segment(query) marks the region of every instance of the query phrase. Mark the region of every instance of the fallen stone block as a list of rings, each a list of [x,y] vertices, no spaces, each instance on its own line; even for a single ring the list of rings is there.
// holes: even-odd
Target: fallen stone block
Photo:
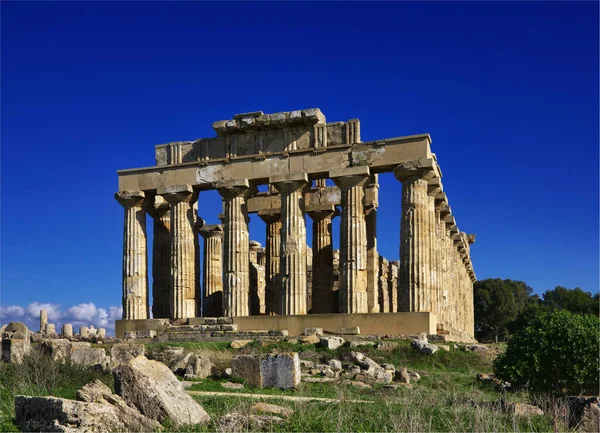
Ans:
[[[324,347],[331,350],[334,350],[341,346],[346,342],[343,338],[335,336],[330,336],[328,337],[324,337],[320,338],[319,346]]]
[[[331,369],[335,371],[339,371],[342,370],[342,365],[341,361],[335,359],[331,359],[328,364]]]
[[[335,378],[323,377],[304,377],[301,379],[303,382],[312,383],[326,383],[335,382]]]
[[[429,343],[425,340],[426,341],[419,339],[413,339],[411,342],[411,347],[416,350],[417,350],[422,353],[428,355],[432,355],[437,351],[439,350],[438,346]]]
[[[402,368],[402,369],[396,371],[394,376],[395,380],[401,383],[404,383],[409,384],[410,382],[410,376],[407,369],[406,368]]]
[[[311,369],[315,368],[314,362],[305,360],[300,360],[300,365],[301,369]]]
[[[142,344],[122,343],[118,343],[112,345],[110,352],[111,360],[111,365],[116,366],[122,363],[125,363],[134,358],[138,356],[145,356],[145,346]]]
[[[536,406],[523,403],[513,403],[508,406],[507,412],[519,416],[543,415],[544,414],[543,410]]]
[[[286,389],[291,388],[296,388],[300,382],[300,362],[297,353],[283,353],[285,354],[267,355],[246,355],[236,356],[231,360],[232,376],[245,379],[248,385],[259,388],[268,387],[273,387]]]
[[[348,344],[350,348],[357,348],[366,346],[370,346],[374,347],[377,343],[375,341],[363,340],[359,340],[357,341],[349,341]]]
[[[212,371],[212,364],[210,360],[207,356],[200,354],[192,354],[189,358],[186,368],[185,375],[186,378],[202,379],[206,378],[210,376]]]
[[[110,363],[110,359],[102,348],[80,347],[71,347],[70,354],[70,359],[71,363],[87,368],[92,368],[100,370],[104,370],[108,368]]]
[[[4,362],[18,364],[22,363],[24,356],[30,353],[31,349],[31,333],[23,322],[10,322],[4,329],[2,336],[2,359]]]
[[[469,345],[465,347],[467,348],[467,350],[477,353],[481,353],[486,352],[490,349],[488,347],[481,345]]]
[[[300,341],[304,344],[318,344],[321,340],[321,338],[315,335],[312,335],[308,336],[302,337]]]
[[[41,350],[48,355],[55,361],[62,363],[65,363],[70,360],[70,354],[71,344],[70,340],[66,339],[54,339],[52,340],[43,340],[40,345]]]
[[[230,345],[231,348],[236,349],[240,349],[245,346],[251,343],[254,340],[233,340]]]
[[[381,341],[376,344],[376,348],[381,351],[390,352],[397,348],[400,344],[393,342]]]
[[[142,356],[138,356],[126,363],[120,365],[113,370],[116,393],[123,398],[128,405],[136,407],[143,415],[160,422],[168,418],[177,426],[201,424],[210,421],[210,417],[202,407],[190,396],[184,390],[182,385],[167,366],[159,362],[149,360]]]
[[[315,336],[319,337],[324,335],[323,330],[323,328],[305,328],[304,333],[305,336]]]

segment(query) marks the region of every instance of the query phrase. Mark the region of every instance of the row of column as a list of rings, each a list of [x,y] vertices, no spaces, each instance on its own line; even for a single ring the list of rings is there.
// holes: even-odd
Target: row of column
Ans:
[[[402,206],[400,260],[397,303],[399,311],[432,311],[446,323],[459,330],[472,330],[472,285],[468,269],[468,242],[457,229],[441,189],[430,186],[436,172],[430,167],[407,164],[395,168],[394,174],[402,183]],[[154,217],[153,316],[175,318],[200,316],[200,285],[196,266],[199,248],[196,235],[194,205],[198,196],[190,185],[161,189],[149,202],[142,191],[117,193],[116,198],[125,208],[123,267],[123,319],[142,319],[148,317],[148,292],[145,212]],[[313,268],[312,313],[363,313],[385,311],[378,288],[380,265],[376,242],[376,224],[377,200],[368,200],[372,207],[365,208],[365,194],[377,194],[377,179],[366,166],[333,171],[328,174],[340,189],[341,201],[339,293],[333,292],[333,255],[331,222],[337,211],[332,205],[312,209],[308,214],[313,220]],[[198,230],[205,240],[204,281],[204,315],[244,316],[249,314],[249,246],[248,217],[245,204],[250,192],[248,180],[222,182],[216,186],[223,199],[223,226],[206,226]],[[258,213],[266,223],[266,314],[307,314],[306,235],[304,193],[309,184],[306,174],[270,178],[270,184],[281,194],[281,209],[277,212]],[[325,186],[324,181],[317,181],[317,186]]]

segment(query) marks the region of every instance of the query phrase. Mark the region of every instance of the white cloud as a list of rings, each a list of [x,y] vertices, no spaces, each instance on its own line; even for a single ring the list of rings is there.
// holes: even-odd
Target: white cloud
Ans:
[[[42,303],[36,301],[25,307],[16,305],[0,307],[0,324],[6,324],[12,321],[18,321],[23,322],[33,331],[39,331],[39,312],[43,309],[47,311],[49,323],[55,323],[58,333],[64,323],[72,323],[75,332],[78,332],[80,326],[94,326],[96,329],[102,327],[107,329],[107,334],[114,334],[115,324],[115,320],[121,319],[122,315],[122,306],[110,306],[106,308],[97,307],[93,302],[76,305],[63,310],[60,305],[49,303]]]

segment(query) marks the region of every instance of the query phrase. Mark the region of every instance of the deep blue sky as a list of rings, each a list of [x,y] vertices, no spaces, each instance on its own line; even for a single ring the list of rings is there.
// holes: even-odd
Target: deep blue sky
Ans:
[[[471,252],[477,276],[522,279],[540,293],[557,285],[598,291],[598,3],[519,2],[439,3],[103,3],[2,3],[1,40],[1,167],[2,219],[1,304],[25,306],[35,301],[71,306],[89,301],[104,307],[120,304],[122,209],[112,197],[117,188],[117,169],[154,165],[154,144],[212,136],[211,122],[249,111],[274,112],[319,106],[330,122],[360,117],[363,140],[429,132],[444,175],[443,182],[460,229],[478,236]],[[379,251],[391,260],[398,258],[400,184],[390,175],[380,177]],[[201,215],[215,223],[220,204],[215,192],[200,196]],[[264,226],[252,218],[251,237],[264,242]]]

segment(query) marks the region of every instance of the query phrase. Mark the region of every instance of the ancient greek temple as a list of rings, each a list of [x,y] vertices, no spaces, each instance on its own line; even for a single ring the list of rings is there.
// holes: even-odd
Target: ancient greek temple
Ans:
[[[328,122],[319,108],[269,114],[254,112],[235,115],[233,119],[213,122],[215,137],[155,146],[156,166],[118,171],[119,191],[114,195],[124,209],[123,274],[123,320],[142,327],[157,319],[187,319],[191,324],[197,317],[229,317],[246,329],[293,329],[310,324],[361,325],[366,331],[391,333],[404,331],[447,332],[473,337],[473,283],[475,279],[469,248],[475,237],[459,231],[441,181],[442,173],[427,133],[362,143],[358,118],[343,122]],[[378,174],[392,172],[402,188],[399,252],[400,261],[388,261],[377,253]],[[223,209],[221,215],[205,215],[202,211],[202,192],[216,189],[222,198]],[[256,213],[266,224],[266,246],[250,241],[248,225],[249,214]],[[339,251],[332,246],[332,218],[340,218]],[[148,248],[152,248],[152,310],[149,304]],[[147,214],[153,221],[153,245],[147,246]],[[307,247],[306,216],[312,219],[312,248]]]

